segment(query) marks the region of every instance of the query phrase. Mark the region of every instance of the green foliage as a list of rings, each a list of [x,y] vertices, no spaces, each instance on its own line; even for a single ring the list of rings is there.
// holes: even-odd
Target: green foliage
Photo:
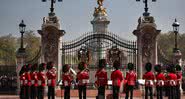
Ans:
[[[16,38],[14,37],[10,34],[9,35],[1,36],[0,39],[0,65],[11,65],[15,64],[15,59],[16,55],[15,57],[16,45]]]
[[[167,58],[167,59],[172,60],[173,50],[173,49],[175,46],[174,41],[175,43],[175,38],[173,37],[175,37],[173,32],[170,32],[166,33],[161,33],[158,37],[158,41],[157,39],[158,45],[159,49],[160,48]],[[184,45],[185,39],[185,34],[179,34],[177,37],[178,48],[181,50],[182,54],[183,61],[185,58],[185,43]]]
[[[37,55],[40,48],[40,38],[35,35],[35,34],[37,34],[32,31],[26,31],[26,33],[24,35],[24,40],[23,38],[24,44],[25,49],[26,47],[26,51],[27,55],[28,55],[26,60],[29,61],[31,60]]]

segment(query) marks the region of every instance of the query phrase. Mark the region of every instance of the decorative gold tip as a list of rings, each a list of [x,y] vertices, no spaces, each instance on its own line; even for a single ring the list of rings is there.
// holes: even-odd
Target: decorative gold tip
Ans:
[[[97,9],[95,6],[94,15],[95,16],[99,15],[97,14],[100,13],[106,16],[107,15],[106,8],[104,8],[101,6],[100,5]]]
[[[103,1],[105,0],[97,0],[97,4],[100,6],[98,7],[103,6]]]

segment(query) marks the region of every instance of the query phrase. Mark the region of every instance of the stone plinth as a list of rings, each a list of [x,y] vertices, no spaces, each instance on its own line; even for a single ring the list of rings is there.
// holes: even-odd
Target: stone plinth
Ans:
[[[55,14],[49,14],[49,16],[48,17],[44,17],[43,19],[42,30],[38,30],[38,32],[41,36],[41,62],[48,63],[46,62],[53,61],[56,66],[58,73],[58,80],[60,77],[61,64],[59,64],[59,55],[60,45],[59,45],[62,39],[61,40],[61,36],[63,36],[65,32],[63,31],[65,30],[60,30],[60,26],[58,17],[55,16]]]
[[[154,65],[158,63],[157,56],[157,40],[156,42],[157,37],[160,32],[160,30],[157,30],[157,28],[153,17],[151,16],[144,16],[139,18],[138,23],[137,29],[133,31],[133,34],[137,36],[137,45],[138,51],[137,62],[138,70],[137,70],[139,78],[142,78],[143,70],[144,65],[148,62],[150,62]]]

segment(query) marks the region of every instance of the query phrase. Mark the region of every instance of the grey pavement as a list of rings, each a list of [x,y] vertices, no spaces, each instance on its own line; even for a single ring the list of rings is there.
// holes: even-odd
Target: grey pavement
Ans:
[[[0,95],[0,99],[19,99],[19,96],[17,95]],[[133,99],[144,99],[141,97],[133,97]],[[97,99],[94,97],[87,97],[87,99]],[[80,99],[77,97],[72,97],[69,99]],[[62,97],[56,97],[56,99],[65,99]],[[181,99],[185,99],[185,96],[182,96]],[[125,97],[121,97],[120,99],[125,99]],[[162,98],[165,99],[169,99],[166,97]],[[46,99],[47,99],[47,97],[43,98]],[[156,97],[153,98],[156,99]]]

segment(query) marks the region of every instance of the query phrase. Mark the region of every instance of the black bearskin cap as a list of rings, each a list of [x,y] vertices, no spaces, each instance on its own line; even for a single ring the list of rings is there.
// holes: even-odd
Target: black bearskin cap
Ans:
[[[104,68],[106,65],[106,59],[101,59],[100,58],[98,67],[100,68]]]
[[[62,70],[63,73],[67,73],[65,72],[69,71],[70,67],[68,64],[64,64],[66,65],[63,65]]]
[[[39,66],[39,71],[43,71],[46,67],[46,64],[45,63],[41,63]]]
[[[152,64],[149,62],[145,64],[145,67],[146,71],[151,71],[152,67]]]
[[[50,70],[51,68],[52,70],[54,62],[51,61],[47,63],[47,65],[46,69]]]
[[[38,67],[38,64],[36,63],[33,65],[32,65],[31,69],[32,71],[36,71]]]
[[[134,68],[134,64],[132,63],[128,63],[127,65],[129,70],[133,70]]]
[[[162,68],[160,64],[158,64],[154,66],[154,70],[157,72],[161,72]]]
[[[177,71],[181,71],[181,67],[178,63],[175,67]]]
[[[84,62],[80,62],[78,65],[78,69],[81,71],[85,69],[86,67],[86,63]]]
[[[115,69],[119,69],[121,65],[120,62],[120,61],[115,60],[113,64],[113,66]]]

